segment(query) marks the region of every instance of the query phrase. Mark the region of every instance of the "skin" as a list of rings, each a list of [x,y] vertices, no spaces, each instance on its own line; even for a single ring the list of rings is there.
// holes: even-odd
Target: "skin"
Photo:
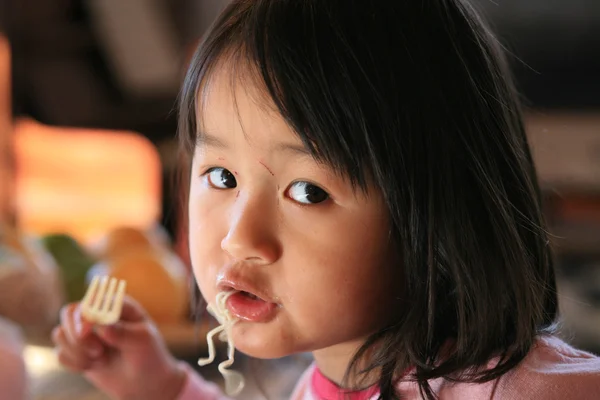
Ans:
[[[109,326],[94,326],[82,318],[80,303],[71,303],[62,308],[60,316],[61,324],[53,329],[52,336],[58,360],[68,370],[83,374],[86,379],[112,399],[125,400],[155,400],[176,399],[184,384],[186,376],[181,364],[170,354],[155,325],[149,318],[144,309],[133,299],[126,297],[119,323]]]
[[[232,335],[237,349],[254,357],[274,358],[311,350],[322,372],[337,383],[341,382],[351,357],[368,335],[387,324],[391,319],[390,307],[397,309],[398,278],[389,239],[389,218],[381,193],[374,187],[370,187],[367,194],[354,190],[348,181],[312,158],[260,88],[251,85],[252,79],[232,80],[227,68],[220,68],[204,88],[198,115],[202,132],[193,159],[189,205],[190,231],[190,251],[194,273],[205,300],[212,302],[219,290],[220,278],[245,281],[279,305],[273,318],[262,322],[241,321],[234,325]],[[314,194],[307,197],[307,188]]]

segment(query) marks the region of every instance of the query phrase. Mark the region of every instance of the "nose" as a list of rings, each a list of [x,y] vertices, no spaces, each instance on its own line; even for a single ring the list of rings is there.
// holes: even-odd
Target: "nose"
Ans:
[[[269,264],[274,262],[281,256],[281,246],[277,237],[277,223],[276,206],[268,201],[262,201],[260,196],[246,196],[240,195],[234,205],[229,220],[229,228],[226,235],[221,242],[221,248],[237,261],[253,261],[262,264]]]

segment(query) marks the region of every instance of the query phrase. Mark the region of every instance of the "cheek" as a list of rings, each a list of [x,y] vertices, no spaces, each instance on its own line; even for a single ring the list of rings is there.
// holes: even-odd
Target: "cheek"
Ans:
[[[297,307],[302,307],[298,311],[306,321],[313,321],[316,329],[321,324],[335,323],[337,329],[350,331],[358,335],[366,334],[383,325],[387,317],[384,311],[388,308],[395,293],[393,289],[399,285],[391,267],[390,247],[388,243],[387,228],[385,224],[360,224],[361,229],[356,229],[357,223],[345,227],[342,221],[338,223],[330,232],[323,231],[299,241],[296,237],[294,252],[290,254],[288,259],[293,260],[297,276],[287,280],[295,282],[294,287],[289,287],[289,292],[295,294],[295,298],[303,300],[292,303]],[[314,310],[321,310],[316,317]]]
[[[207,197],[200,194],[192,187],[190,192],[189,207],[189,225],[188,230],[190,258],[193,272],[201,292],[205,299],[210,299],[215,296],[214,289],[216,279],[217,269],[220,264],[220,244],[222,236],[219,235],[219,221],[217,220],[218,212],[212,212],[213,208],[208,204]]]

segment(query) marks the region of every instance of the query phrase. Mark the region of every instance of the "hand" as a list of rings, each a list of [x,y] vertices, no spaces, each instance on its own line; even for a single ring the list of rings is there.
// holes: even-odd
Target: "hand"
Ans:
[[[120,321],[110,326],[95,326],[81,318],[80,303],[73,303],[66,306],[61,310],[61,324],[53,329],[52,336],[60,363],[71,371],[82,373],[94,385],[112,398],[122,400],[162,400],[175,399],[183,387],[186,378],[184,371],[168,351],[157,329],[141,306],[131,298],[126,297]]]

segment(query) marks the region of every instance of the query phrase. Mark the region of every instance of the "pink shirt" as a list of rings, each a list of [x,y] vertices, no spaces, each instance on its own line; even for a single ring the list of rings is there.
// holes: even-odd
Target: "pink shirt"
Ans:
[[[479,400],[483,399],[504,400],[529,400],[533,399],[556,400],[600,400],[600,359],[589,353],[575,349],[556,337],[546,337],[538,340],[525,360],[516,368],[497,380],[482,384],[453,383],[438,379],[431,382],[431,386],[438,395],[440,400]],[[311,365],[301,377],[290,399],[295,400],[338,400],[343,392],[319,372],[315,365]],[[178,400],[228,400],[214,384],[208,383],[190,370],[186,384]],[[401,382],[396,386],[403,399],[412,400],[421,399],[417,385],[410,382]],[[366,400],[377,399],[376,390],[353,393],[353,400]]]

